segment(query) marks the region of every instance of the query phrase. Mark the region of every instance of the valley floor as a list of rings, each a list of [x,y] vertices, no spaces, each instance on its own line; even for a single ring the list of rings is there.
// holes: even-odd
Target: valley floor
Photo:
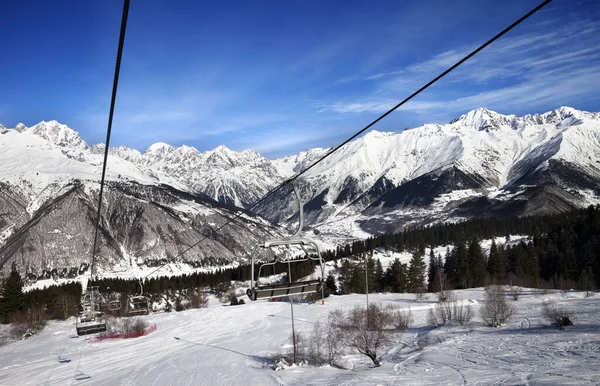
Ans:
[[[479,317],[479,309],[483,301],[483,289],[457,291],[458,298],[475,307],[475,319],[466,326],[446,326],[433,329],[427,326],[427,312],[434,304],[433,295],[426,301],[416,301],[411,294],[373,294],[369,296],[370,303],[390,304],[411,308],[415,323],[407,331],[394,337],[395,344],[381,354],[382,367],[372,368],[367,357],[349,353],[337,360],[340,367],[292,366],[278,372],[271,369],[278,355],[289,352],[291,325],[289,303],[259,302],[233,307],[212,303],[210,308],[143,316],[148,323],[158,325],[156,331],[144,337],[91,343],[89,337],[77,337],[72,319],[64,322],[51,321],[41,333],[23,341],[13,341],[0,347],[0,385],[304,385],[332,385],[515,384],[598,384],[600,377],[600,295],[585,299],[583,293],[554,291],[548,295],[525,289],[518,302],[509,301],[517,308],[516,314],[508,324],[500,328],[485,327]],[[325,304],[295,304],[294,309],[296,330],[308,334],[317,321],[326,321],[328,313],[336,308],[346,310],[366,304],[364,294],[328,297]],[[562,331],[549,326],[541,315],[542,301],[552,301],[570,310],[575,324]]]

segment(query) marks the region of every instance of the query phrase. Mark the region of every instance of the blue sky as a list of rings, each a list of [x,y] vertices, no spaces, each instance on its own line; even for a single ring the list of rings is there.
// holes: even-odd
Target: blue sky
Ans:
[[[153,143],[188,144],[204,152],[221,144],[235,150],[254,149],[271,159],[312,147],[327,147],[336,145],[539,3],[541,0],[387,1],[183,1],[132,0],[120,80],[111,146],[126,145],[143,151]],[[600,3],[595,0],[555,0],[549,6],[375,127],[379,131],[397,131],[431,122],[444,123],[472,109],[483,106],[499,112],[521,114],[543,112],[565,105],[600,112]],[[122,6],[122,1],[2,1],[0,11],[3,32],[0,36],[0,123],[11,128],[20,121],[29,126],[44,120],[55,119],[76,129],[89,144],[104,141]]]

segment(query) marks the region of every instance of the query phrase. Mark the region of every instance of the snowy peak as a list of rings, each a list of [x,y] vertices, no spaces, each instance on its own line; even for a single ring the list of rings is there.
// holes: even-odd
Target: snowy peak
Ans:
[[[465,126],[472,127],[479,131],[498,129],[502,126],[513,126],[512,124],[516,117],[515,115],[507,116],[503,115],[485,108],[479,108],[469,112],[450,122],[456,126]]]
[[[302,151],[297,154],[284,157],[272,161],[273,165],[278,171],[280,175],[286,178],[290,177],[300,172],[313,163],[319,158],[325,155],[331,148],[312,148]]]
[[[60,147],[71,149],[87,149],[88,146],[84,140],[80,137],[79,133],[65,125],[54,120],[48,122],[43,121],[23,131],[26,133],[35,135],[45,139],[50,142]],[[25,126],[21,124],[17,131],[22,130]]]
[[[229,168],[237,166],[239,163],[238,159],[241,154],[233,151],[223,145],[221,145],[216,148],[205,153],[206,162],[211,165],[224,167]]]
[[[151,159],[155,161],[161,160],[167,157],[169,153],[173,151],[175,148],[174,146],[161,142],[159,142],[152,145],[144,152],[143,156],[147,159]]]
[[[23,131],[27,130],[27,128],[23,123],[19,123],[15,126],[15,130],[19,132],[23,132]]]

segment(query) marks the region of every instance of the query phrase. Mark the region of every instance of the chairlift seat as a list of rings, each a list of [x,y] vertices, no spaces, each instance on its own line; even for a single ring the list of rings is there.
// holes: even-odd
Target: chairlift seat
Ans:
[[[78,336],[84,335],[107,331],[106,330],[106,320],[103,312],[84,312],[77,317],[76,324],[76,330]]]
[[[118,300],[111,300],[109,304],[109,310],[112,311],[117,311],[121,309],[121,302]]]
[[[127,298],[128,304],[127,312],[131,314],[143,314],[141,313],[148,314],[149,312],[149,305],[148,307],[149,299],[145,296],[131,296]]]
[[[291,283],[261,286],[257,286],[253,288],[249,288],[246,293],[252,301],[253,300],[265,299],[279,297],[290,296],[320,292],[322,281],[320,280],[310,280],[308,281],[303,281]]]

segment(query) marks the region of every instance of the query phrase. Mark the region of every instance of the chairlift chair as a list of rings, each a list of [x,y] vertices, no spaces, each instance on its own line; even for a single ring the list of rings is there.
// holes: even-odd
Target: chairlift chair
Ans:
[[[139,295],[132,295],[128,296],[127,301],[127,312],[130,314],[149,314],[149,298],[143,295],[143,285],[141,279],[139,282],[140,287],[140,291]]]
[[[87,311],[89,312],[84,312],[79,315],[76,320],[76,330],[78,336],[107,331],[106,323],[106,319],[103,312],[95,311]]]
[[[85,293],[82,300],[83,306],[83,310],[76,319],[76,331],[78,336],[107,331],[106,330],[106,320],[103,312],[99,311],[100,296],[98,291],[98,287],[89,287]]]
[[[246,293],[251,300],[255,300],[266,299],[285,296],[293,296],[321,292],[323,295],[324,272],[324,263],[318,245],[313,241],[299,236],[303,227],[303,207],[297,187],[294,184],[294,192],[299,205],[299,223],[298,228],[293,236],[286,238],[277,238],[266,241],[264,244],[258,244],[251,253],[251,284]],[[321,277],[315,280],[294,281],[288,276],[287,283],[281,284],[276,284],[260,285],[259,281],[262,269],[267,266],[273,266],[279,262],[286,262],[290,264],[302,262],[312,260],[319,262]],[[281,246],[295,246],[305,247],[306,246],[312,246],[316,251],[317,256],[313,257],[309,255],[305,258],[284,260],[276,257],[274,261],[261,264],[258,269],[258,275],[255,280],[254,268],[256,261],[256,253],[258,248],[271,249]]]
[[[109,302],[109,310],[112,311],[118,311],[122,308],[120,300],[114,299]]]
[[[122,306],[120,301],[116,294],[112,294],[110,299],[108,303],[108,307],[110,311],[117,311],[121,310]]]

